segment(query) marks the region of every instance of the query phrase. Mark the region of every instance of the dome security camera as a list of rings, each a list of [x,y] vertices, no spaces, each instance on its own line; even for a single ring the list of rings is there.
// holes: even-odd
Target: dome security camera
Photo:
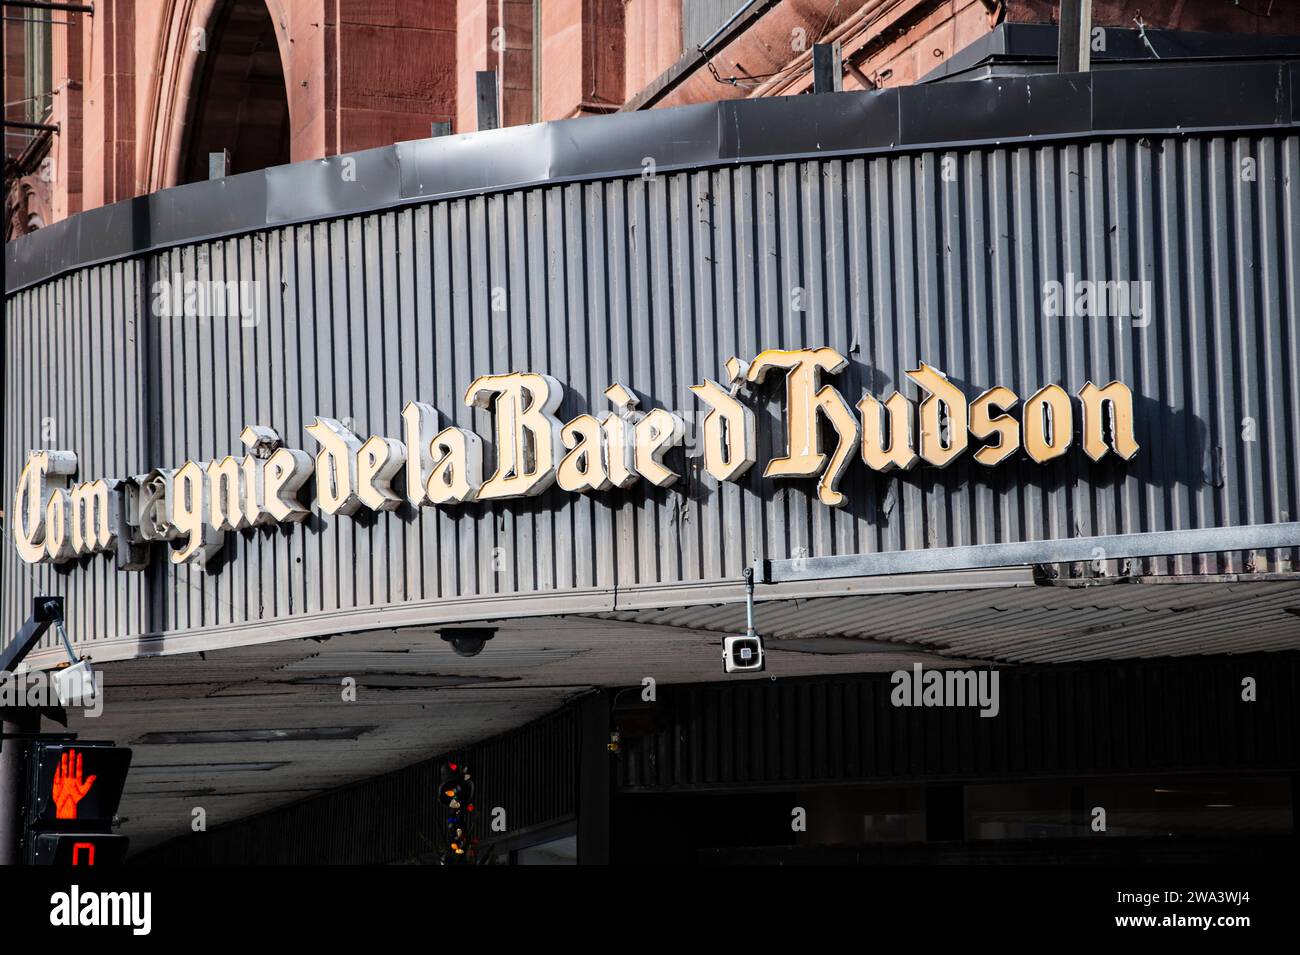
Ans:
[[[449,643],[456,654],[463,657],[473,657],[482,652],[487,641],[493,638],[495,632],[495,628],[457,628],[438,631],[440,638]]]

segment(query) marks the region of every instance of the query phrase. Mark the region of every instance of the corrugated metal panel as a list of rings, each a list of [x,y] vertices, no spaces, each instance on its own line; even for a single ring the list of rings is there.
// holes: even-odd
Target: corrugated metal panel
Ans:
[[[943,176],[943,153],[756,164],[462,198],[182,246],[141,259],[83,269],[7,299],[6,502],[27,448],[75,449],[85,475],[114,476],[239,451],[238,431],[247,422],[275,426],[294,446],[315,447],[302,430],[315,414],[351,418],[359,432],[399,436],[404,401],[429,400],[454,422],[489,435],[490,416],[459,401],[475,374],[525,369],[550,373],[569,385],[561,415],[607,408],[602,389],[616,380],[696,421],[699,407],[687,387],[762,348],[831,345],[852,359],[837,383],[846,396],[912,389],[903,372],[925,359],[973,393],[999,383],[1025,396],[1045,384],[1124,379],[1139,397],[1137,460],[1092,465],[1077,448],[1048,467],[1016,462],[988,471],[965,457],[949,469],[879,477],[857,463],[846,478],[847,509],[823,508],[808,482],[770,482],[754,467],[743,485],[718,488],[693,459],[669,458],[686,478],[675,487],[578,498],[553,491],[537,499],[353,520],[316,514],[306,527],[230,534],[215,574],[156,563],[145,575],[121,574],[103,557],[62,569],[24,566],[4,547],[4,627],[13,632],[37,589],[67,595],[78,641],[306,620],[323,633],[372,608],[425,606],[428,619],[467,611],[467,600],[737,578],[749,560],[1289,520],[1300,514],[1300,443],[1292,439],[1300,411],[1300,139],[1289,136],[1130,139],[954,153],[957,176]],[[149,317],[153,282],[173,274],[257,280],[266,316],[249,329],[235,322]],[[1149,325],[1040,316],[1042,282],[1066,276],[1153,281],[1158,298]],[[1244,554],[1152,561],[1143,573],[1243,572]],[[760,423],[760,460],[779,451],[777,388]],[[492,289],[505,289],[508,310],[492,312]],[[1257,161],[1255,181],[1239,175],[1245,157]],[[1268,569],[1289,569],[1288,554],[1271,554]]]
[[[619,788],[629,790],[830,784],[834,783],[1079,776],[1169,772],[1294,771],[1300,758],[1300,712],[1295,705],[1300,678],[1296,657],[1249,657],[1038,668],[1021,667],[999,671],[1000,713],[984,719],[974,707],[893,707],[890,674],[660,688],[656,733],[624,739],[617,766]],[[1240,678],[1253,675],[1269,693],[1254,703],[1242,703]]]

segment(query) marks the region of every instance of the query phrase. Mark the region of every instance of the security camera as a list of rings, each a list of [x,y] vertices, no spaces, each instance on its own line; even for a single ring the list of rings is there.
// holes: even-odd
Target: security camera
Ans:
[[[481,653],[487,641],[493,638],[495,632],[495,628],[459,628],[440,630],[439,635],[441,639],[449,643],[456,654],[463,657],[472,657]]]
[[[98,695],[98,679],[89,662],[82,660],[70,666],[52,672],[51,679],[56,695],[63,707],[79,707],[92,708]]]
[[[765,668],[762,637],[754,633],[748,633],[744,635],[724,637],[723,648],[724,673],[744,672],[762,672]]]
[[[450,643],[455,653],[464,657],[472,657],[478,655],[484,648],[486,641],[483,637],[458,635],[456,636],[444,636],[443,639]]]

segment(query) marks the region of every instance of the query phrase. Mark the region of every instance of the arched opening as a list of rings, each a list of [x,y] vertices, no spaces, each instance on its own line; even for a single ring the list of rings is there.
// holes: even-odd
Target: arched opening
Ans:
[[[228,0],[217,8],[208,30],[206,52],[198,58],[199,72],[194,87],[179,180],[184,183],[208,179],[210,153],[227,150],[231,159],[227,171],[230,175],[290,162],[290,135],[287,91],[272,18],[263,0]]]

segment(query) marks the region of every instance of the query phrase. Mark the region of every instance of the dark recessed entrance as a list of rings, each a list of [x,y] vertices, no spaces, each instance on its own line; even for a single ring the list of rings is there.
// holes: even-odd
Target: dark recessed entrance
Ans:
[[[181,181],[187,183],[208,179],[209,154],[224,149],[230,153],[229,173],[241,173],[290,162],[289,110],[284,75],[273,22],[262,0],[229,0],[218,9],[208,30],[205,53],[200,56],[181,167]]]

